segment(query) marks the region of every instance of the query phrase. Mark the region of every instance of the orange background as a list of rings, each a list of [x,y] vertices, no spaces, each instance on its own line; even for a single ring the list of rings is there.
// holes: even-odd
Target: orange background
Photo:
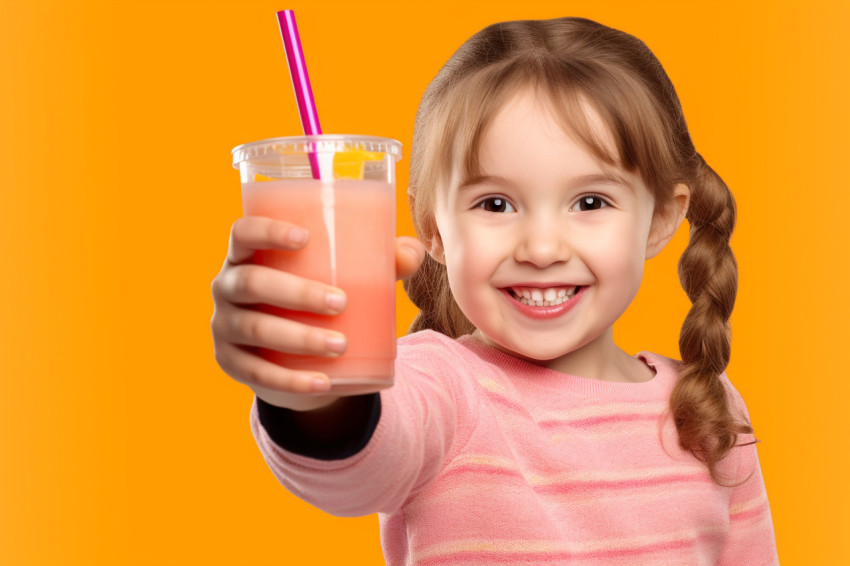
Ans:
[[[734,190],[741,211],[733,243],[740,265],[740,294],[733,318],[734,340],[730,376],[747,400],[757,435],[783,564],[849,564],[848,373],[841,357],[848,349],[850,310],[847,250],[850,10],[845,2],[664,2],[592,1],[487,2],[155,1],[141,2],[0,0],[0,381],[0,564],[381,564],[376,517],[340,520],[313,509],[279,488],[256,449],[247,424],[251,393],[222,374],[213,359],[209,325],[212,309],[209,287],[224,258],[230,224],[241,212],[237,173],[230,166],[230,148],[241,143],[300,131],[275,15],[276,9],[295,8],[325,132],[383,135],[403,141],[406,153],[399,170],[400,195],[406,186],[409,146],[418,98],[439,67],[463,40],[488,23],[509,19],[585,16],[639,36],[657,53],[679,91],[697,147]],[[642,292],[616,330],[623,347],[676,356],[678,329],[688,306],[674,270],[687,236],[683,229],[665,253],[650,262]],[[399,329],[411,321],[413,309],[400,298]],[[412,233],[403,198],[398,232]]]

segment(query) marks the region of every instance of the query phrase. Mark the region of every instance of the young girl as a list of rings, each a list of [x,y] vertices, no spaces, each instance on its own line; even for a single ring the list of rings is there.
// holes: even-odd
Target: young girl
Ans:
[[[422,242],[400,237],[397,258],[407,293],[421,310],[409,335],[399,340],[395,386],[378,394],[339,398],[328,395],[327,376],[277,367],[254,354],[257,346],[301,354],[335,355],[344,348],[344,337],[258,312],[251,307],[258,302],[332,315],[345,307],[340,290],[249,263],[254,249],[301,249],[308,237],[297,227],[265,218],[245,217],[234,223],[227,261],[212,286],[216,309],[212,324],[218,362],[227,373],[257,392],[251,420],[256,440],[272,471],[290,492],[331,513],[344,516],[378,513],[387,564],[720,564],[752,566],[777,563],[771,516],[745,405],[724,374],[730,355],[729,319],[736,294],[736,264],[729,246],[736,208],[727,187],[694,149],[673,85],[652,53],[636,38],[583,18],[497,23],[474,35],[454,54],[427,89],[416,118],[409,191],[414,221]],[[690,223],[690,242],[680,261],[681,283],[693,304],[680,334],[681,363],[645,351],[631,357],[613,342],[612,327],[639,290],[644,261],[662,250],[685,217]]]

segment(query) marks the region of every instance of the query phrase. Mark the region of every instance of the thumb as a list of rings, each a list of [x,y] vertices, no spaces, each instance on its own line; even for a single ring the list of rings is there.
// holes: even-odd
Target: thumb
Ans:
[[[424,246],[417,238],[401,236],[396,239],[396,265],[397,277],[400,279],[405,279],[417,271],[424,260],[426,251]]]

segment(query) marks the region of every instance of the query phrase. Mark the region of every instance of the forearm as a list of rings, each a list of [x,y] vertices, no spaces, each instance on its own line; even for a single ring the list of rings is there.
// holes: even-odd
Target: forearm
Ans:
[[[362,427],[351,427],[344,440],[326,444],[300,439],[301,423],[294,423],[291,418],[301,419],[303,415],[277,413],[270,419],[264,415],[271,433],[260,419],[259,402],[252,413],[252,429],[259,448],[271,471],[282,485],[295,496],[331,514],[339,516],[359,516],[395,510],[417,490],[426,485],[443,464],[445,453],[451,446],[455,428],[454,407],[420,397],[421,391],[408,389],[403,382],[374,396],[371,412],[349,407],[335,416],[360,412],[360,423],[365,412],[377,423]]]
[[[372,396],[349,400],[332,407],[331,421],[324,421],[321,413],[299,414],[263,407],[257,402],[251,416],[252,431],[269,468],[285,488],[296,496],[329,513],[340,516],[356,516],[396,510],[438,473],[456,441],[462,446],[475,426],[477,415],[466,407],[467,389],[474,386],[472,381],[458,379],[455,369],[462,366],[455,357],[445,355],[442,342],[420,348],[400,347],[396,368],[396,385]],[[457,440],[459,398],[464,404],[462,434]],[[443,365],[426,373],[421,370],[425,361],[437,360]],[[314,417],[324,422],[317,427],[310,422]],[[464,394],[457,391],[456,386],[464,387]]]

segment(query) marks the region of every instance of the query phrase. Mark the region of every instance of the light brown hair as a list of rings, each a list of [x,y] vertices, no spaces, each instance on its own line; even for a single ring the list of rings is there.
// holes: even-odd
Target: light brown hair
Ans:
[[[680,333],[681,375],[671,395],[670,408],[681,446],[706,463],[715,482],[722,483],[717,465],[736,444],[739,435],[753,432],[742,416],[734,414],[719,376],[729,364],[731,339],[729,323],[737,289],[737,267],[729,242],[735,221],[735,202],[728,188],[694,148],[675,89],[656,57],[642,41],[628,34],[583,18],[562,18],[550,20],[504,22],[487,27],[470,38],[455,53],[428,86],[417,113],[411,155],[410,187],[411,209],[417,233],[427,243],[438,237],[433,211],[438,189],[447,187],[454,171],[468,177],[477,173],[479,146],[485,129],[505,102],[521,88],[533,88],[550,99],[563,127],[602,162],[638,172],[655,200],[656,208],[670,205],[674,186],[686,184],[691,192],[688,213],[691,239],[678,264],[681,283],[692,304]],[[431,329],[456,338],[475,329],[452,298],[445,266],[427,256],[422,268],[405,282],[405,289],[420,311],[410,330]],[[587,101],[605,124],[617,144],[614,156],[593,132],[581,107]]]

